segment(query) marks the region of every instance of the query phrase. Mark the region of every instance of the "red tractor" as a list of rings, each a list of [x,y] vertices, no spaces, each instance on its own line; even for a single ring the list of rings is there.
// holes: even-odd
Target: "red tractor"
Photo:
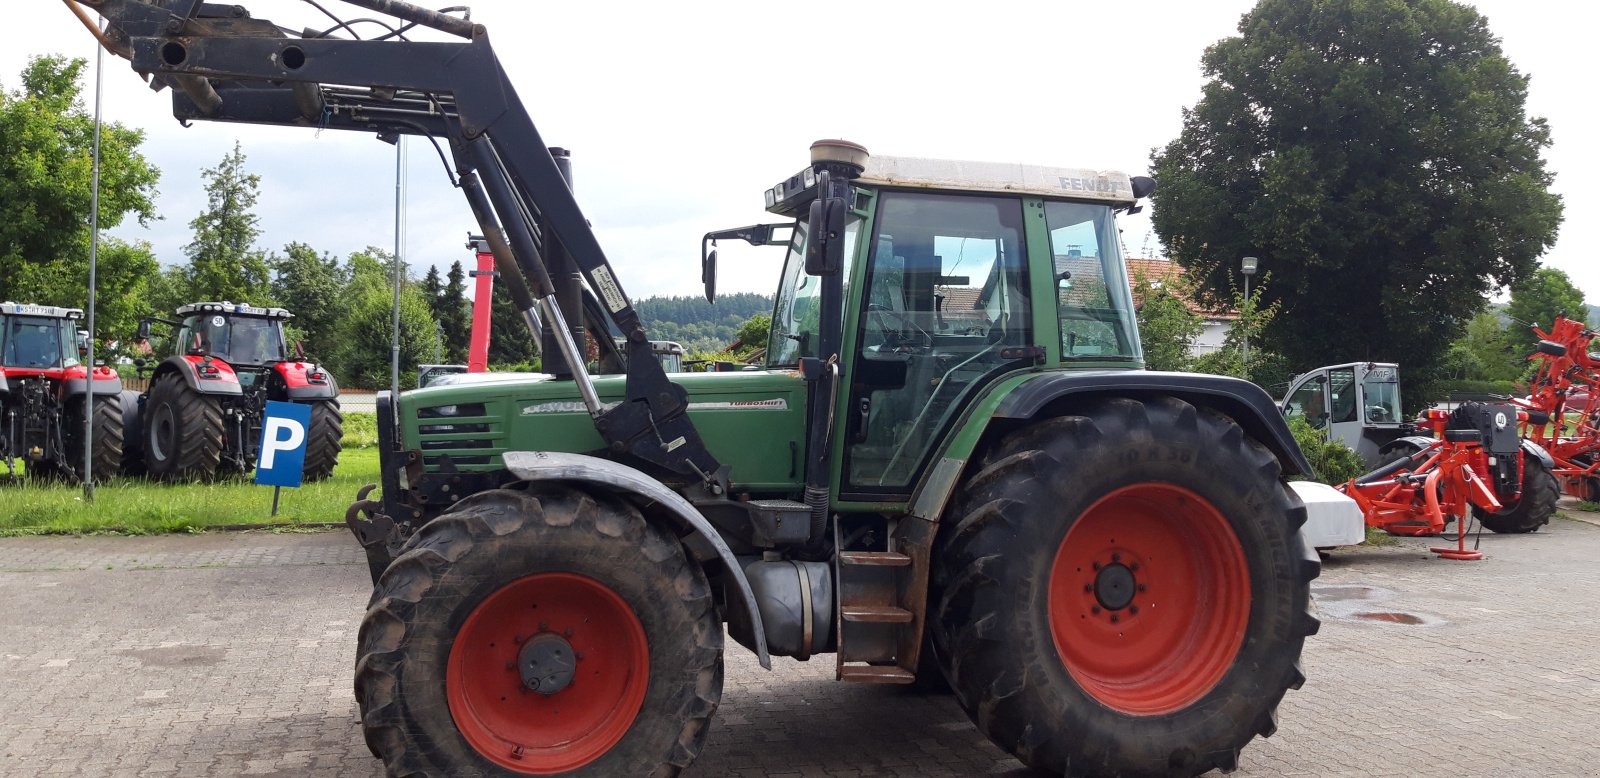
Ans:
[[[84,317],[81,309],[4,302],[0,307],[0,456],[8,472],[14,473],[14,459],[23,459],[29,476],[81,479],[85,460],[85,408],[92,412],[92,472],[98,480],[120,473],[123,444],[123,408],[120,402],[121,382],[115,370],[104,366],[86,367],[81,361],[77,323]]]
[[[141,360],[139,369],[151,371],[150,389],[137,402],[137,418],[130,426],[138,430],[138,452],[129,459],[141,461],[143,470],[162,480],[206,480],[232,473],[245,474],[255,465],[266,401],[275,400],[309,404],[312,408],[304,468],[304,480],[321,480],[331,476],[340,452],[343,422],[335,377],[299,352],[291,358],[285,341],[283,323],[293,316],[287,310],[224,302],[200,302],[182,306],[175,311],[181,320],[145,319],[140,324],[139,339],[148,340],[152,321],[174,327],[171,354],[154,365]]]

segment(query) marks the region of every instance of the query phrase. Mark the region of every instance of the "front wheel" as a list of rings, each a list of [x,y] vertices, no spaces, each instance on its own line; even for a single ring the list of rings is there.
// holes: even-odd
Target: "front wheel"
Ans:
[[[1483,526],[1496,533],[1521,534],[1534,532],[1549,522],[1561,495],[1561,488],[1558,481],[1541,459],[1524,451],[1521,455],[1523,470],[1520,497],[1504,504],[1501,511],[1491,513],[1474,505],[1472,509],[1474,515]]]
[[[723,633],[706,577],[672,535],[649,523],[629,504],[563,487],[544,487],[528,492],[500,490],[475,494],[419,530],[380,578],[360,630],[355,687],[367,744],[392,775],[577,776],[675,776],[696,757],[721,694]]]
[[[302,478],[306,481],[320,481],[330,478],[336,466],[341,449],[343,418],[337,399],[311,402],[311,413]]]
[[[220,404],[216,397],[201,394],[189,388],[182,377],[175,372],[165,374],[156,380],[149,393],[144,410],[144,451],[146,468],[151,475],[165,481],[208,480],[215,477],[221,461],[224,427]]]
[[[1048,419],[1008,434],[979,464],[939,536],[934,558],[935,613],[931,621],[935,641],[958,699],[981,731],[1032,768],[1068,776],[1189,775],[1236,767],[1238,751],[1255,736],[1273,734],[1278,701],[1304,680],[1297,663],[1305,638],[1318,628],[1309,610],[1309,583],[1321,566],[1298,532],[1306,510],[1282,482],[1275,457],[1224,415],[1171,398],[1108,400],[1078,414]]]

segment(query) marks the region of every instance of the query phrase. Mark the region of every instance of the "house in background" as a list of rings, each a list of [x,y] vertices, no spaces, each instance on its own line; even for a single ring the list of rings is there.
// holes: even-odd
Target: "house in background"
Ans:
[[[1229,329],[1238,316],[1237,312],[1231,310],[1217,311],[1207,310],[1183,294],[1177,293],[1179,298],[1190,311],[1202,319],[1205,328],[1191,344],[1190,351],[1192,355],[1198,356],[1218,350],[1223,346]],[[1181,284],[1175,284],[1182,278],[1182,267],[1168,260],[1156,258],[1129,258],[1125,260],[1131,285],[1136,283],[1136,279],[1142,277],[1158,288],[1174,285],[1174,291],[1181,290]]]

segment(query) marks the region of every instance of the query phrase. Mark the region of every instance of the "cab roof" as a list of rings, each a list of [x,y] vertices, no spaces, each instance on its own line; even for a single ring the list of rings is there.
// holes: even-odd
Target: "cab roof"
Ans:
[[[176,310],[176,314],[181,315],[211,313],[222,313],[285,319],[292,318],[293,314],[282,308],[250,306],[246,303],[234,303],[227,301],[219,302],[200,302],[183,305]]]
[[[1122,172],[1052,167],[1024,164],[903,157],[870,156],[858,182],[886,186],[1030,194],[1048,197],[1063,197],[1104,201],[1109,203],[1130,204],[1135,203],[1130,176]]]
[[[56,318],[81,319],[85,316],[83,309],[29,304],[23,304],[7,301],[0,304],[0,314],[7,315],[23,315]]]

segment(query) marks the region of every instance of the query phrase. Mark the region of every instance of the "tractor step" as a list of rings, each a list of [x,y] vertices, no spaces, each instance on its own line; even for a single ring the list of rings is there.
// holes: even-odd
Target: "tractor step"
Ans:
[[[841,614],[844,621],[864,623],[893,623],[900,624],[909,623],[914,619],[911,611],[896,606],[878,606],[854,605],[841,608]]]
[[[915,674],[901,668],[892,666],[862,665],[847,665],[840,668],[840,679],[847,682],[878,684],[912,684],[915,680]]]
[[[908,555],[893,552],[868,552],[856,551],[839,553],[839,562],[844,565],[867,566],[902,567],[911,565],[912,559]]]

